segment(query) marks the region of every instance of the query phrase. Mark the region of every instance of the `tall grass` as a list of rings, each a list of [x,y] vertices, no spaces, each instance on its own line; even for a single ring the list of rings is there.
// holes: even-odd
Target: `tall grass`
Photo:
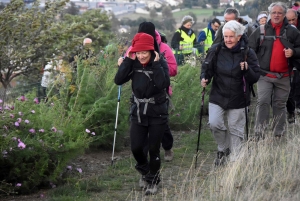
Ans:
[[[270,134],[263,140],[256,142],[248,142],[244,144],[238,160],[234,162],[230,162],[225,166],[212,169],[206,179],[199,179],[199,174],[201,171],[201,167],[194,171],[189,171],[186,176],[189,180],[182,184],[182,190],[175,200],[240,200],[300,200],[300,157],[299,153],[300,133],[298,125],[290,127],[286,136],[280,139],[275,138]]]

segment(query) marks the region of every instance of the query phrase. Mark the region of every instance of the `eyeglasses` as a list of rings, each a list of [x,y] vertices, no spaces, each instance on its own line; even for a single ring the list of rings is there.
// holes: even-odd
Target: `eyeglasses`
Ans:
[[[281,12],[271,12],[271,15],[283,15],[283,13]]]

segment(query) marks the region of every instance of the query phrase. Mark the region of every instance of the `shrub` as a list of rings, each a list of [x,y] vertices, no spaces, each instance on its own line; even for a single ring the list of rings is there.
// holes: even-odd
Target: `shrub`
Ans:
[[[0,159],[0,170],[1,168],[0,179],[1,182],[0,187],[1,191],[8,193],[14,192],[21,193],[28,193],[33,191],[43,183],[47,183],[50,187],[50,182],[56,182],[58,177],[62,171],[66,167],[66,163],[76,156],[84,151],[84,150],[92,140],[93,134],[87,133],[83,123],[83,118],[79,115],[72,113],[65,113],[64,106],[59,100],[48,103],[38,103],[38,100],[29,93],[27,97],[23,96],[11,107],[6,106],[2,113],[2,117],[0,123],[1,134],[2,132],[0,147],[1,154]]]

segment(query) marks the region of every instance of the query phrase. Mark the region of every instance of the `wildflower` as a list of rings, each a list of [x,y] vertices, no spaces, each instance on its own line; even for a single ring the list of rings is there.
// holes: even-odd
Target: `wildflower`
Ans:
[[[21,117],[23,114],[22,112],[18,112],[18,113]]]
[[[176,116],[180,116],[179,112],[178,114],[177,112]]]
[[[21,118],[17,118],[17,122],[20,123],[21,123],[22,119]]]
[[[57,132],[57,129],[54,127],[53,127],[50,129],[54,132]]]
[[[3,158],[6,158],[8,153],[5,149],[2,153]]]
[[[39,129],[39,132],[44,133],[44,129]]]
[[[0,99],[0,103],[3,103],[3,101],[4,100]]]
[[[22,96],[18,98],[18,100],[23,102],[24,100],[25,102],[25,96]]]
[[[80,168],[76,168],[79,173],[82,173],[82,169]]]
[[[90,133],[90,130],[88,129],[84,130],[88,133]]]
[[[32,128],[28,131],[31,133],[35,133],[35,129]]]
[[[21,187],[23,185],[21,183],[17,183],[16,186],[17,187]]]
[[[13,110],[14,110],[14,106],[11,106],[10,109]]]
[[[18,139],[16,137],[12,137],[12,140],[15,141]]]
[[[72,166],[67,166],[67,170],[72,170]]]
[[[34,114],[36,112],[33,110],[30,112]]]
[[[95,132],[92,132],[91,135],[95,135]]]
[[[18,141],[19,142],[18,145],[19,148],[22,149],[26,148],[26,146],[19,138]]]
[[[38,104],[39,102],[38,98],[34,98],[34,103]]]
[[[7,106],[6,105],[4,109],[6,110],[10,110],[11,109]]]
[[[9,117],[14,118],[14,115],[12,114],[9,115],[11,116]]]
[[[16,122],[14,123],[16,127],[19,127],[19,122]]]
[[[49,104],[52,106],[54,106],[54,103]]]
[[[31,123],[30,122],[30,121],[26,119],[24,122],[27,124]]]

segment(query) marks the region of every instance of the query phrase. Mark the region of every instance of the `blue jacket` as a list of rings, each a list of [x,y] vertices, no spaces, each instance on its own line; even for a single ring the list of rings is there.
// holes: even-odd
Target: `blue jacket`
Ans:
[[[198,34],[197,41],[197,42],[201,42],[205,40],[206,38],[206,33],[203,31],[202,31]],[[215,32],[212,28],[211,26],[211,22],[209,22],[207,28],[208,26],[208,28],[211,32],[212,34],[212,38],[214,42],[215,36]]]

